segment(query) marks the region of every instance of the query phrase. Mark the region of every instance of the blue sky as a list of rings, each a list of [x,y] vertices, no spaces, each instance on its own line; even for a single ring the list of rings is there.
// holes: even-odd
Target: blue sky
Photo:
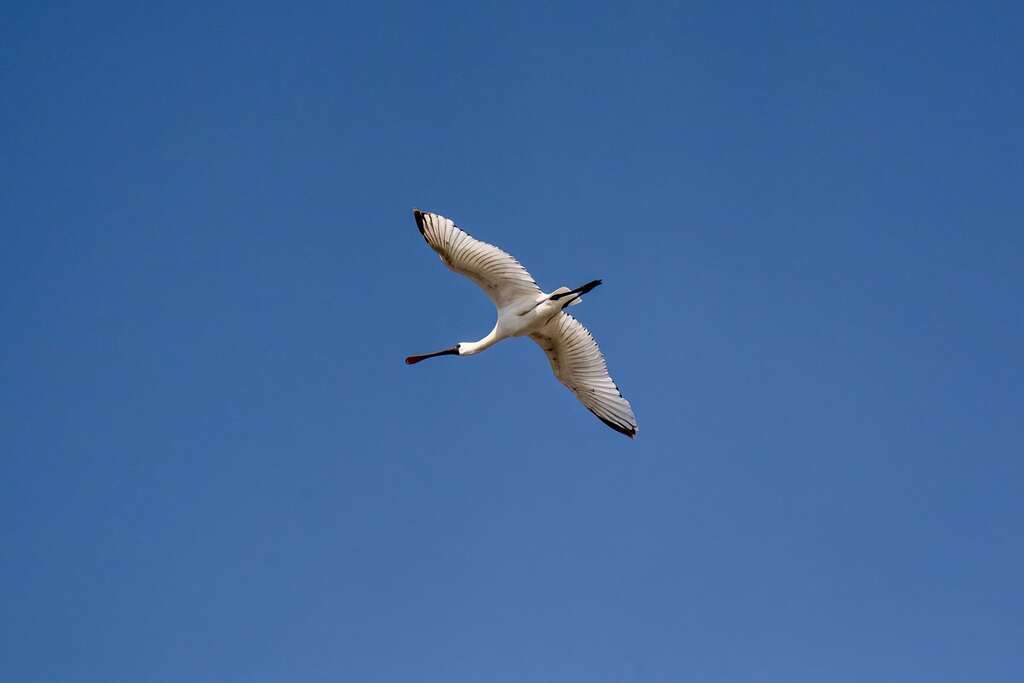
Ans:
[[[1019,681],[1024,673],[1024,505],[1022,501],[1024,120],[1022,11],[1011,3],[557,4],[233,4],[73,7],[21,2],[0,24],[0,321],[0,605],[0,676],[6,681],[849,681]],[[404,366],[402,357],[482,337],[494,324],[491,302],[428,251],[410,218],[413,205],[442,213],[521,259],[545,289],[604,279],[575,313],[593,332],[641,423],[635,442],[604,428],[553,378],[543,354],[527,340],[511,340],[475,357]]]

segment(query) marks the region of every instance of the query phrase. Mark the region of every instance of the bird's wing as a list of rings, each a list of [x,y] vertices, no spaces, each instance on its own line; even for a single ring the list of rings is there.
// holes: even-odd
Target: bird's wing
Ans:
[[[475,239],[457,227],[452,220],[439,215],[414,209],[413,213],[419,230],[427,242],[438,254],[443,262],[452,270],[471,279],[482,288],[499,310],[518,298],[541,296],[541,291],[529,273],[514,257],[492,245]]]
[[[547,354],[555,375],[594,415],[611,428],[632,438],[637,433],[637,421],[629,402],[625,399],[608,373],[604,358],[595,340],[588,330],[571,315],[561,312],[537,332],[530,335]]]

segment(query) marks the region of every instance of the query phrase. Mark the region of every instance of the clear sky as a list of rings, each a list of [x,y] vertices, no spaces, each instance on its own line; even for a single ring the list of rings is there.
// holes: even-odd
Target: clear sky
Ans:
[[[1024,679],[1024,362],[1024,132],[1024,17],[1018,3],[386,4],[134,3],[70,6],[23,2],[6,8],[0,28],[0,676],[5,682],[616,681],[1019,681]],[[474,358],[443,358],[407,368],[402,357],[480,338],[492,328],[494,308],[476,287],[445,269],[417,233],[411,207],[446,213],[471,233],[516,255],[545,289],[605,280],[574,312],[593,332],[641,424],[634,442],[604,427],[555,380],[541,351],[528,340],[510,340]]]

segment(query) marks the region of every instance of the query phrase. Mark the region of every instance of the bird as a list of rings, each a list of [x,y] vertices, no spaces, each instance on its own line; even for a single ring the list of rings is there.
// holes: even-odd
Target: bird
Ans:
[[[449,348],[431,353],[405,357],[405,364],[412,365],[427,359],[446,355],[469,356],[478,354],[506,338],[528,336],[546,353],[555,377],[571,391],[589,411],[610,428],[631,438],[637,436],[638,424],[632,408],[608,373],[606,362],[592,334],[565,309],[580,303],[583,296],[602,284],[602,280],[593,280],[575,288],[561,287],[549,293],[542,292],[532,276],[513,256],[493,245],[476,239],[460,229],[450,218],[413,208],[413,215],[420,234],[448,268],[468,278],[481,287],[497,308],[497,322],[489,334],[476,342],[460,342]]]

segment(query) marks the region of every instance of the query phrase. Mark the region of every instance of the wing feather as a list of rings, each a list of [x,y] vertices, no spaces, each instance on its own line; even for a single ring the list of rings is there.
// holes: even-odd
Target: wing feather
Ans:
[[[499,310],[519,298],[540,296],[541,291],[528,271],[513,257],[496,246],[477,240],[457,227],[449,218],[415,209],[413,213],[418,227],[425,240],[450,269],[469,278],[481,287]]]
[[[530,335],[541,347],[547,355],[555,375],[596,417],[613,429],[630,437],[634,437],[638,428],[636,418],[629,402],[625,399],[608,373],[606,363],[595,340],[588,330],[573,317],[563,311],[556,316],[539,331]]]

